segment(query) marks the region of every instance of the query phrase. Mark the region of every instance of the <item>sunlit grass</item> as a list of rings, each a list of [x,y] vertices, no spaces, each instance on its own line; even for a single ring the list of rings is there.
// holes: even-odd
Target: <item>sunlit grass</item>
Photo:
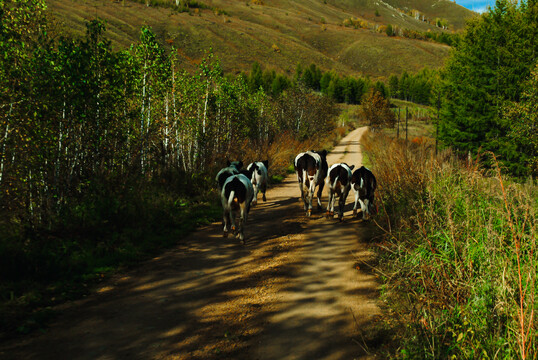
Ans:
[[[533,358],[536,354],[537,339],[535,314],[536,272],[538,265],[536,238],[537,233],[536,216],[538,192],[533,182],[522,185],[508,181],[497,174],[481,171],[475,163],[462,164],[446,150],[435,156],[434,147],[425,143],[417,144],[378,135],[365,138],[365,148],[377,177],[380,214],[377,221],[387,234],[379,245],[384,285],[384,298],[397,318],[400,346],[392,357],[410,359]]]

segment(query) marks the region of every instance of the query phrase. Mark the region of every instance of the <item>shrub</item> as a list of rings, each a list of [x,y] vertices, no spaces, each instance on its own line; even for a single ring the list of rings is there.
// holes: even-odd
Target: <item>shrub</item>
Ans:
[[[380,245],[382,273],[385,283],[384,296],[400,325],[401,357],[414,359],[483,358],[534,358],[537,340],[535,314],[537,307],[536,299],[537,235],[536,215],[538,194],[535,184],[520,185],[507,183],[497,172],[484,173],[477,168],[474,162],[464,165],[455,160],[448,151],[435,156],[433,149],[423,144],[406,143],[378,135],[367,137],[363,142],[377,179],[380,214],[378,223],[387,233]]]

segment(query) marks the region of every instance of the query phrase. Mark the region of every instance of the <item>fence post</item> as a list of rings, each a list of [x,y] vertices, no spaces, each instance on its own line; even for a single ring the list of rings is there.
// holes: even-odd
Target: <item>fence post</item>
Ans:
[[[400,109],[398,106],[398,113],[397,128],[397,137],[399,140],[399,131],[400,115]]]
[[[435,154],[437,157],[438,151],[438,134],[439,130],[440,106],[440,92],[438,92],[437,107],[437,118],[436,129],[435,148]]]
[[[405,123],[405,138],[407,142],[408,139],[408,107],[406,106]]]

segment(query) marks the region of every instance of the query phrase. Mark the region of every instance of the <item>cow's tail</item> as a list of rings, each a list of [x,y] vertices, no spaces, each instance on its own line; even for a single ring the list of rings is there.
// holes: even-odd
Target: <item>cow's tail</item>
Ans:
[[[227,206],[231,209],[232,208],[232,204],[235,196],[235,192],[233,189],[230,193],[228,200]]]
[[[334,181],[332,185],[331,183],[331,186],[333,189],[336,188],[336,185],[338,181],[339,177],[340,176],[336,176]]]

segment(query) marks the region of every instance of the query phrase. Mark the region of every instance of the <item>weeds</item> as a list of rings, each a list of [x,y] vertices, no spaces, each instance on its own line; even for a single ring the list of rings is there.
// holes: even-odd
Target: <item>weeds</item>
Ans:
[[[435,156],[432,147],[425,144],[407,143],[377,135],[366,139],[364,148],[372,162],[379,186],[380,207],[379,226],[385,230],[385,239],[380,244],[385,284],[384,297],[397,315],[401,342],[399,351],[393,357],[412,359],[475,359],[535,358],[537,354],[537,340],[535,319],[536,271],[538,264],[536,253],[536,226],[537,190],[533,184],[507,184],[498,171],[494,174],[484,173],[474,161],[464,167],[447,152]]]

